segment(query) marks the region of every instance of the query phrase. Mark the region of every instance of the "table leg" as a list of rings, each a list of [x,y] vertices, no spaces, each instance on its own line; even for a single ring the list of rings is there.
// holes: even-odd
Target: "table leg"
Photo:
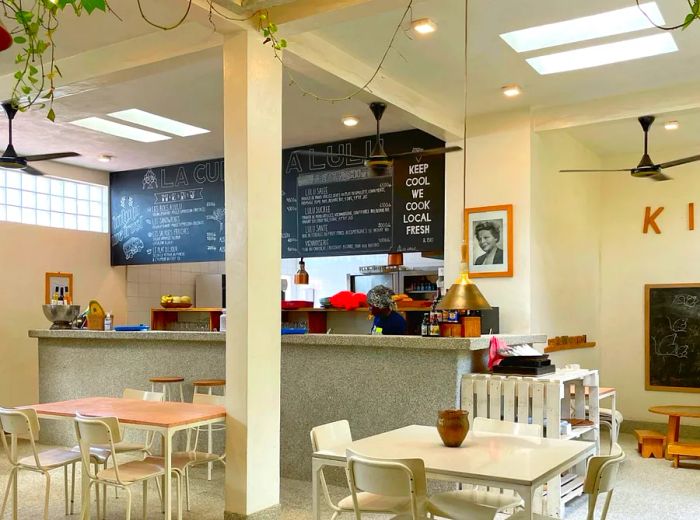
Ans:
[[[523,510],[518,517],[519,520],[534,520],[533,505],[534,499],[535,487],[531,486],[522,486],[515,489],[519,494],[523,500]]]
[[[668,446],[673,443],[677,442],[679,440],[680,416],[669,415],[669,420],[667,429],[666,446],[666,454],[665,458],[668,460],[672,460],[674,457],[668,454]]]
[[[12,516],[13,520],[17,520],[18,516],[18,471],[15,467],[15,471],[12,472],[12,490],[13,510],[13,514]],[[17,452],[17,435],[12,434],[10,444],[10,457],[11,461],[16,461],[18,457]],[[4,434],[2,431],[0,434]]]
[[[312,457],[312,520],[320,520],[319,493],[319,483],[321,471],[323,464],[319,461]]]
[[[165,515],[165,519],[170,520],[171,518],[172,506],[171,502],[172,492],[172,480],[171,476],[172,466],[171,458],[172,454],[172,438],[173,432],[169,429],[164,432],[163,439],[164,472],[164,483],[163,492]]]

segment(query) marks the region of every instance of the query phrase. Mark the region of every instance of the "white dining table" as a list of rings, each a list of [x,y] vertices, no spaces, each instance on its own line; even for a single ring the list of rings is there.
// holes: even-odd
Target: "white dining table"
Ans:
[[[320,520],[319,497],[319,481],[321,469],[325,466],[346,466],[346,449],[371,457],[388,458],[419,458],[424,460],[427,478],[516,490],[523,500],[524,509],[518,518],[531,520],[538,517],[533,512],[535,490],[554,477],[595,454],[597,444],[587,441],[524,437],[520,436],[477,432],[470,432],[460,448],[449,448],[444,446],[435,427],[411,425],[325,450],[314,452],[312,456],[312,490],[313,520]]]

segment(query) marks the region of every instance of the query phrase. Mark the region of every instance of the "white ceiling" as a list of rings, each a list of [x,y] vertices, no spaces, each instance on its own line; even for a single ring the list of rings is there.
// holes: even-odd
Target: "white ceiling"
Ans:
[[[15,147],[24,154],[72,150],[84,155],[66,162],[93,168],[120,170],[223,156],[222,83],[221,50],[217,48],[176,58],[138,69],[138,74],[114,75],[108,85],[56,100],[57,123],[51,124],[41,112],[19,113],[15,123]],[[693,65],[700,60],[700,26],[673,32],[680,49],[678,53],[603,67],[540,77],[498,35],[504,32],[631,5],[630,0],[589,0],[585,2],[563,2],[559,0],[512,0],[508,2],[471,2],[470,15],[469,107],[472,114],[554,106],[700,81],[700,68]],[[421,94],[461,113],[463,90],[463,0],[415,0],[413,18],[429,16],[436,21],[440,30],[429,38],[409,39],[403,32],[381,72]],[[371,134],[375,127],[365,104],[374,98],[370,93],[350,102],[330,104],[303,97],[295,87],[284,86],[283,136],[285,147]],[[213,130],[208,134],[145,145],[67,125],[67,121],[135,107]],[[119,2],[118,13],[124,20],[123,24],[109,15],[91,15],[89,23],[68,14],[58,35],[57,52],[62,57],[160,31],[142,21],[133,2]],[[313,33],[370,65],[376,64],[403,10],[394,8],[371,17],[333,24]],[[571,129],[570,133],[604,155],[641,148],[641,134],[634,119]],[[309,65],[292,59],[290,65],[301,72],[300,81],[310,88],[334,94],[346,92],[352,87]],[[654,127],[654,146],[693,146],[693,129],[700,130],[700,115],[689,114],[689,122],[671,136]],[[151,0],[143,4],[156,21],[167,24],[178,18],[185,1]],[[687,3],[677,0],[656,0],[669,23],[682,19]],[[384,131],[396,131],[410,127],[390,106],[383,122]],[[500,92],[501,85],[514,82],[522,85],[525,93],[517,99],[505,99]],[[0,75],[13,74],[12,52],[0,53]],[[351,114],[361,117],[361,124],[351,130],[339,124],[342,116]],[[116,158],[109,166],[95,161],[99,153],[113,154]],[[208,27],[206,17],[199,13],[193,19]],[[6,122],[0,124],[0,137],[6,133]]]

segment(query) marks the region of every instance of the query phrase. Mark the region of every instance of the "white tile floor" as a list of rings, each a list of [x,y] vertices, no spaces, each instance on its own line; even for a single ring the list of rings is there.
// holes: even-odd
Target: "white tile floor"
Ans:
[[[633,520],[700,519],[700,470],[683,468],[674,470],[666,460],[642,459],[635,451],[636,443],[632,435],[622,434],[621,443],[628,456],[622,467],[608,517],[609,520]],[[204,468],[192,471],[192,511],[184,516],[188,519],[211,520],[223,518],[223,470],[220,466],[215,469],[213,481],[207,482]],[[282,483],[281,494],[282,520],[307,520],[311,518],[311,483],[284,479]],[[37,519],[42,517],[43,491],[43,481],[40,475],[24,473],[20,479],[19,519]],[[63,512],[63,473],[56,472],[52,484],[50,519],[65,518]],[[582,497],[572,502],[567,509],[566,520],[585,520],[587,511],[586,498]],[[115,499],[111,490],[107,516],[108,520],[124,518],[124,498]],[[149,495],[149,518],[160,518],[157,494],[153,486]],[[8,464],[3,455],[0,459],[0,488],[3,492],[8,473]],[[141,502],[141,490],[134,487],[133,518],[140,518]],[[341,497],[348,492],[341,488],[332,488],[334,497]],[[330,510],[324,509],[322,519],[330,519]],[[351,516],[345,515],[346,520],[351,520]],[[5,518],[12,518],[7,512]]]

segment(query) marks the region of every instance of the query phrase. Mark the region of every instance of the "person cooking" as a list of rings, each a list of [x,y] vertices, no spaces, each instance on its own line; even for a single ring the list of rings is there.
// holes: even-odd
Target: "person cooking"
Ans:
[[[367,302],[370,308],[370,312],[374,318],[371,334],[378,335],[402,335],[406,333],[407,326],[406,321],[395,309],[395,303],[391,297],[395,294],[390,288],[380,285],[371,289],[367,294]]]

